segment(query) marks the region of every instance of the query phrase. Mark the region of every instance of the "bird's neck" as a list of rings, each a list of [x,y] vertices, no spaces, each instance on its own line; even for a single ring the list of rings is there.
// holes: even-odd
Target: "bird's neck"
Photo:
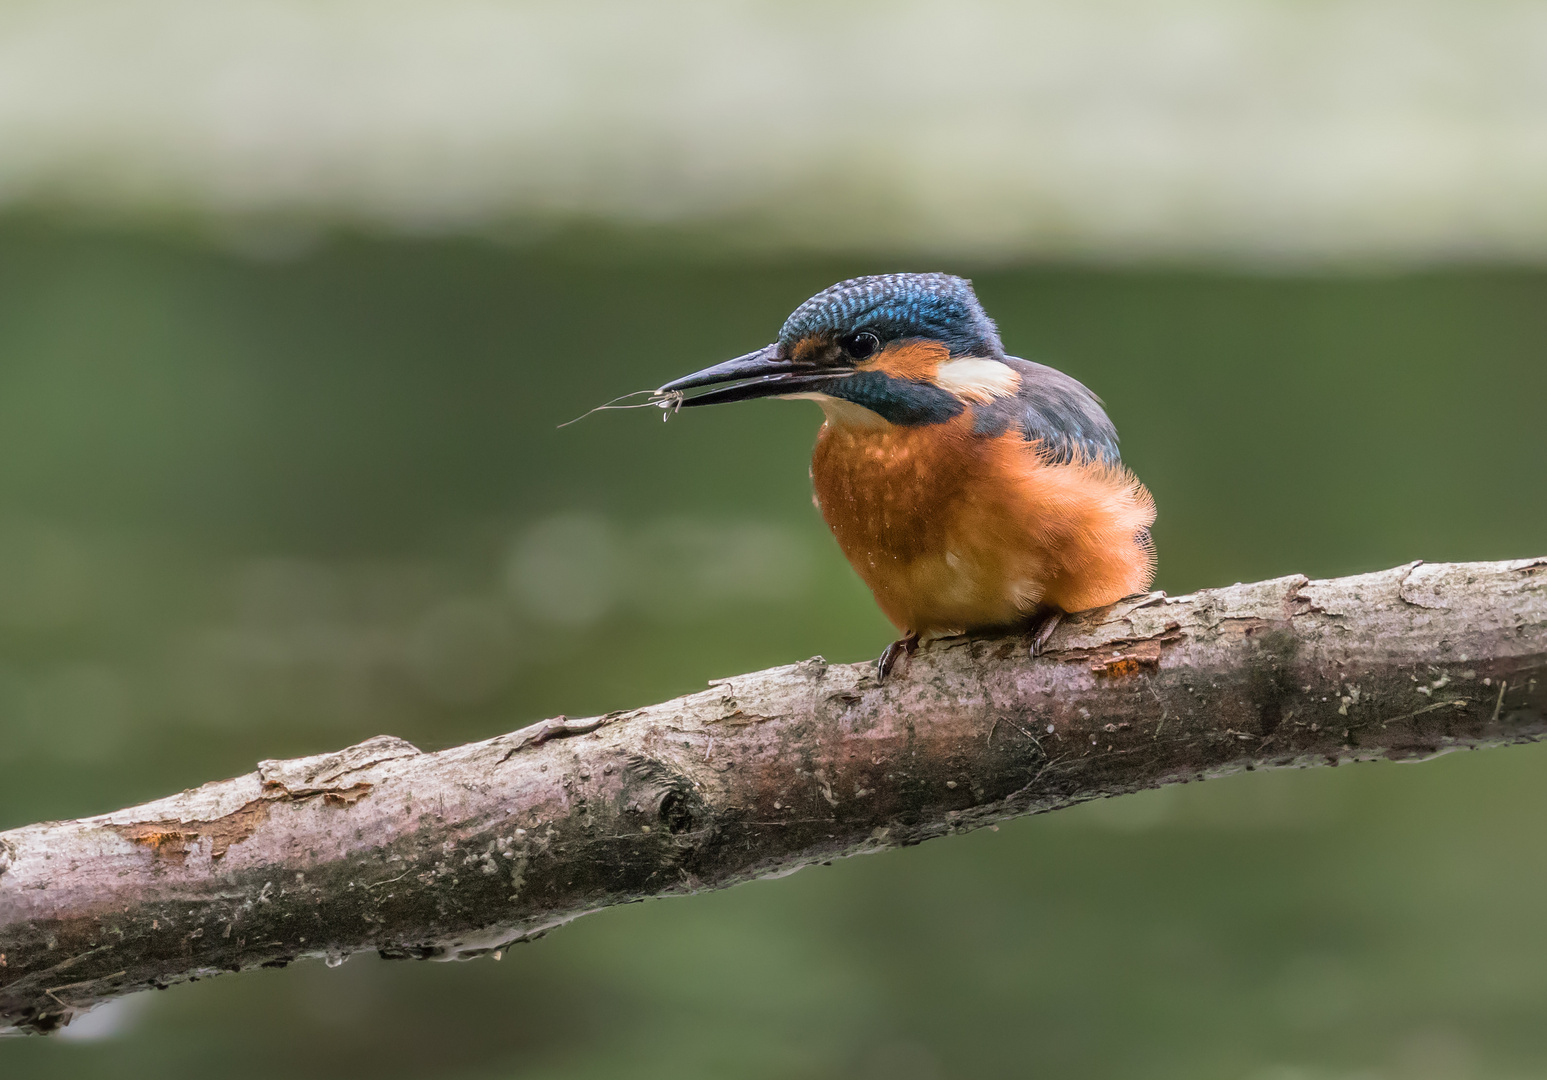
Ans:
[[[826,420],[826,428],[861,431],[880,431],[894,427],[892,423],[879,414],[864,406],[848,400],[819,392],[788,395],[793,399],[814,400],[823,410]]]

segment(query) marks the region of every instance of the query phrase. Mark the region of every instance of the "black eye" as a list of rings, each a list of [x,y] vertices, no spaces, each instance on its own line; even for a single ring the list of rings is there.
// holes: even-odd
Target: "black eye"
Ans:
[[[847,354],[857,360],[863,360],[874,354],[880,347],[880,341],[876,334],[867,331],[863,331],[848,336],[841,340],[840,345]]]

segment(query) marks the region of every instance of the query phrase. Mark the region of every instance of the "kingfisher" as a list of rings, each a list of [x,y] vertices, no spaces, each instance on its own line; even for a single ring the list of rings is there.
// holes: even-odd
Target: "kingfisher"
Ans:
[[[1039,655],[1062,615],[1102,606],[1147,589],[1154,576],[1155,552],[1149,531],[1156,514],[1151,494],[1119,458],[1117,433],[1098,398],[1075,378],[1048,366],[1005,354],[998,331],[966,279],[941,273],[897,273],[853,278],[825,288],[793,310],[772,344],[667,383],[654,392],[654,402],[671,410],[769,397],[813,400],[824,410],[810,469],[816,505],[844,554],[901,636],[876,661],[881,680],[925,640],[981,631],[1030,631],[1032,656]]]

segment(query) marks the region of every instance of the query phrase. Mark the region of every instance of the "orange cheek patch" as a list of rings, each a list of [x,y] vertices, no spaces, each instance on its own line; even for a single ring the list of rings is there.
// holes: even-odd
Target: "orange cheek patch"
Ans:
[[[797,341],[792,348],[791,353],[792,358],[796,360],[809,360],[823,348],[824,342],[817,336],[806,336]]]
[[[932,381],[940,363],[949,358],[949,350],[942,344],[924,341],[909,341],[888,346],[874,357],[859,365],[858,369],[864,371],[879,371],[896,378],[920,381]]]

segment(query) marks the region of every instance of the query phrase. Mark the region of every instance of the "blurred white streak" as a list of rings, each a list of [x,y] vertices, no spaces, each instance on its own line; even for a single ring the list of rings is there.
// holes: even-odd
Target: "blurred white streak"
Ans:
[[[1222,256],[1237,259],[1547,257],[1547,7],[1532,0],[1237,0],[846,3],[670,2],[495,3],[490,0],[37,0],[0,8],[0,202],[74,205],[119,211],[188,211],[228,219],[233,245],[268,256],[305,247],[308,219],[410,230],[497,230],[512,222],[585,220],[718,226],[744,246],[1015,256]],[[276,243],[242,220],[290,220]]]
[[[1323,1032],[1333,1030],[1348,1017],[1369,1006],[1370,992],[1360,985],[1357,971],[1345,957],[1333,952],[1310,952],[1292,956],[1269,991],[1270,997],[1283,1021],[1292,1028],[1301,1031]]]
[[[393,723],[431,709],[488,705],[519,685],[517,676],[614,621],[636,626],[715,618],[800,602],[811,594],[815,564],[810,542],[793,527],[757,521],[673,518],[634,523],[574,512],[545,517],[519,532],[501,554],[473,571],[451,559],[358,562],[278,558],[255,559],[228,569],[225,610],[209,622],[180,630],[164,660],[169,708],[196,727],[239,729],[278,720],[306,727]],[[20,669],[0,668],[0,725],[12,714],[39,729],[36,743],[60,717],[103,737],[71,753],[100,752],[122,740],[112,703],[130,704],[126,687],[117,698],[108,692],[110,670],[75,666],[42,678]]]
[[[883,1042],[869,1049],[863,1056],[856,1075],[858,1080],[939,1080],[946,1075],[932,1049],[920,1042],[908,1041]]]
[[[70,627],[85,615],[94,586],[93,563],[84,545],[60,529],[41,522],[20,518],[0,518],[0,628],[32,633],[56,631]]]
[[[1249,1073],[1247,1080],[1393,1080],[1389,1074],[1371,1069],[1344,1070],[1340,1068],[1325,1068],[1318,1066],[1301,1066],[1277,1063]],[[1460,1077],[1447,1077],[1446,1080],[1464,1080]]]
[[[523,610],[541,622],[578,628],[592,625],[619,611],[654,622],[696,618],[740,604],[796,602],[810,586],[813,566],[809,547],[793,529],[768,523],[681,518],[660,520],[640,527],[624,528],[593,516],[563,514],[537,523],[516,540],[507,564],[506,582]]]
[[[1068,815],[1069,822],[1120,833],[1139,833],[1153,830],[1223,832],[1289,832],[1335,828],[1346,816],[1346,786],[1323,778],[1309,784],[1289,770],[1272,770],[1251,775],[1242,774],[1213,780],[1203,785],[1177,785],[1084,803]]]
[[[633,547],[632,597],[639,609],[665,618],[688,618],[710,611],[744,603],[773,603],[796,601],[809,585],[812,570],[809,550],[792,528],[757,522],[730,522],[677,518],[659,521],[640,531]]]
[[[518,657],[512,621],[505,607],[496,601],[474,598],[456,598],[439,605],[413,631],[408,644],[408,661],[421,686],[437,700],[448,705],[470,705],[487,701],[504,688],[513,676]]]
[[[295,624],[326,621],[341,616],[344,604],[342,583],[336,570],[319,562],[296,559],[271,558],[254,560],[240,568],[236,575],[236,612],[238,620],[249,625],[289,626]]]
[[[303,724],[326,725],[389,721],[412,710],[421,693],[439,700],[449,693],[462,705],[484,690],[470,691],[468,678],[491,693],[489,678],[477,675],[491,648],[487,642],[462,640],[468,658],[447,658],[443,644],[447,620],[436,613],[455,609],[453,570],[430,560],[331,562],[293,558],[263,558],[233,568],[229,617],[185,634],[168,655],[168,681],[181,712],[201,726],[240,727],[279,717]]]
[[[1167,824],[1175,817],[1178,798],[1170,786],[1156,789],[1141,791],[1118,797],[1094,800],[1079,807],[1085,822],[1112,832],[1125,833],[1137,833],[1146,832]]]
[[[600,621],[617,602],[624,572],[620,564],[621,543],[611,525],[598,515],[564,514],[543,520],[525,532],[513,549],[505,571],[505,583],[528,610],[540,620],[559,625],[584,626]]]
[[[57,1039],[74,1042],[91,1042],[112,1038],[126,1033],[139,1023],[154,998],[154,991],[148,991],[109,1001],[74,1017],[69,1024],[58,1032]]]
[[[102,762],[112,757],[129,740],[135,719],[130,689],[118,671],[102,663],[68,663],[48,670],[32,683],[22,723],[13,732],[29,733],[34,751],[50,757],[75,762]]]

